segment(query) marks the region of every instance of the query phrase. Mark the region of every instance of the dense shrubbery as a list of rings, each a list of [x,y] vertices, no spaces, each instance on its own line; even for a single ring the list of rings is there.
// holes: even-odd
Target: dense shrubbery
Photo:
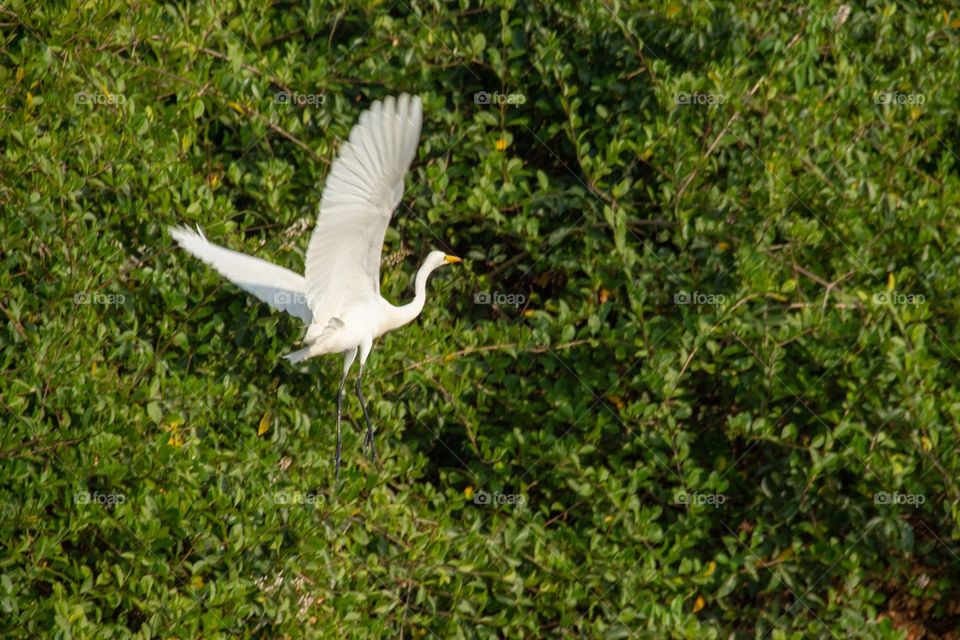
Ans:
[[[291,3],[221,2],[195,6],[72,2],[69,8],[13,0],[1,8],[3,109],[0,124],[0,287],[3,433],[0,448],[0,624],[8,637],[511,637],[895,637],[957,628],[958,568],[958,267],[960,13],[912,3],[814,4],[597,2],[574,6],[506,2]],[[466,269],[437,275],[421,321],[385,338],[368,364],[368,395],[379,430],[382,466],[373,469],[360,452],[361,436],[347,429],[343,490],[332,493],[332,398],[341,364],[329,359],[294,368],[280,360],[302,334],[295,320],[271,312],[171,245],[164,229],[175,223],[200,224],[212,240],[299,269],[329,161],[365,105],[401,90],[421,94],[427,121],[404,203],[386,240],[383,292],[394,301],[410,296],[410,274],[429,248],[448,249],[466,258]]]

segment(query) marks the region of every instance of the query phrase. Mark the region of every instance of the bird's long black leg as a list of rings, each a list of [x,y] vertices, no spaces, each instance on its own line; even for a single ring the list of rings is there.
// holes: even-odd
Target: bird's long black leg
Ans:
[[[367,431],[363,446],[370,446],[373,461],[376,463],[377,459],[373,428],[369,417],[365,401],[362,394],[362,376],[363,368],[361,365],[356,382],[356,391],[362,410],[363,415],[367,426]]]
[[[337,406],[337,419],[336,423],[337,435],[337,440],[335,458],[335,466],[336,482],[339,483],[339,477],[341,458],[341,444],[342,446],[341,431],[342,399],[346,377],[346,372],[341,380],[338,390],[336,402]]]

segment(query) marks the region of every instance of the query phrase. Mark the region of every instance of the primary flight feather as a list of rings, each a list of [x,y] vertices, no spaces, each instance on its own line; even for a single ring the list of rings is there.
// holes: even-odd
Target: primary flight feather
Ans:
[[[263,260],[210,243],[201,232],[182,227],[170,228],[170,234],[184,249],[218,271],[222,276],[276,309],[300,318],[307,326],[305,347],[284,357],[295,363],[321,354],[340,353],[344,359],[343,375],[337,393],[337,440],[335,463],[337,480],[341,461],[341,414],[343,390],[348,371],[359,353],[360,366],[355,387],[367,427],[364,443],[376,461],[374,434],[361,389],[362,370],[376,338],[415,319],[424,308],[426,279],[434,269],[461,260],[438,251],[430,252],[416,275],[414,300],[397,307],[379,295],[380,260],[386,228],[403,195],[405,176],[416,153],[422,122],[422,106],[420,97],[404,95],[375,102],[359,118],[333,164],[322,193],[318,219],[307,249],[304,277]]]

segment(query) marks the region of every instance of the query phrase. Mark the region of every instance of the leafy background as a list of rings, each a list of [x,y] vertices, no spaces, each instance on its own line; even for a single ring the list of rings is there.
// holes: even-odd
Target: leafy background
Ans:
[[[139,3],[8,1],[1,6],[0,353],[3,428],[0,437],[0,627],[5,637],[773,637],[958,638],[958,305],[959,12],[928,3],[630,2],[540,3],[465,1]],[[379,342],[364,377],[383,459],[376,468],[360,452],[361,435],[347,427],[343,488],[332,488],[333,398],[341,364],[329,358],[293,368],[281,359],[303,334],[295,319],[272,313],[171,244],[167,226],[198,223],[212,240],[300,270],[323,179],[340,143],[371,100],[405,91],[424,97],[425,129],[403,203],[385,242],[384,295],[403,301],[418,261],[433,247],[463,255],[466,265],[435,274],[423,317]],[[479,91],[509,95],[515,104],[476,104]],[[314,97],[309,105],[276,98],[283,91]],[[360,409],[351,396],[346,411],[354,424]]]

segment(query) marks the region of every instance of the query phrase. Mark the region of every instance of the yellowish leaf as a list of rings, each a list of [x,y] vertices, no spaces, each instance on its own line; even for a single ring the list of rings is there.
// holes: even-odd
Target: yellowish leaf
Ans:
[[[184,438],[181,436],[179,428],[183,423],[182,418],[176,416],[169,418],[165,426],[170,433],[170,437],[166,443],[177,448],[181,448],[184,444]]]
[[[497,151],[504,151],[507,147],[507,141],[501,137],[495,142],[495,147]]]
[[[693,612],[696,613],[703,609],[705,606],[705,602],[704,598],[700,595],[698,595],[694,603],[693,608]]]
[[[715,570],[717,565],[715,561],[712,561],[708,563],[703,574],[705,576],[709,576],[713,574]]]
[[[464,495],[467,500],[472,500],[474,495],[474,488],[471,486],[467,486],[464,490]]]
[[[791,547],[787,547],[776,556],[776,562],[782,562],[788,559],[794,555],[794,549]]]
[[[258,436],[262,436],[269,431],[270,423],[270,413],[268,412],[264,414],[259,422],[257,434]]]
[[[619,409],[617,410],[622,410],[625,408],[625,404],[621,397],[617,395],[608,395],[607,399]]]

